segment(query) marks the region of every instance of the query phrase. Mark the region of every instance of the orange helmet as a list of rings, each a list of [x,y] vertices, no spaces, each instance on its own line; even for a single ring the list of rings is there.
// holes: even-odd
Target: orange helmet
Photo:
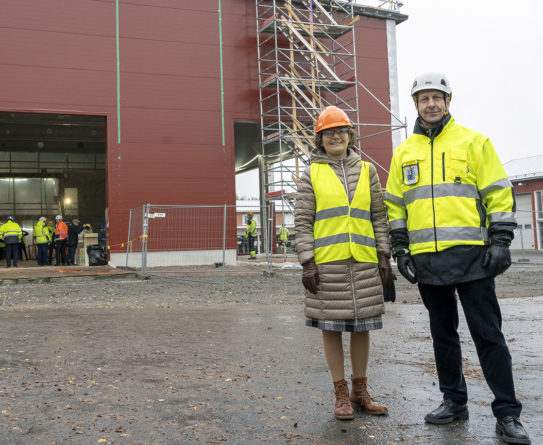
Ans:
[[[352,127],[352,124],[346,113],[342,110],[335,106],[328,106],[322,111],[318,117],[315,128],[315,132],[318,133],[323,130],[330,128],[343,126],[347,126]]]

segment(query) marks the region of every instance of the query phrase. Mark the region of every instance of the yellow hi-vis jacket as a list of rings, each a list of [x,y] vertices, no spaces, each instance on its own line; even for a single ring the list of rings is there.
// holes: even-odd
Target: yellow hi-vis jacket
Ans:
[[[42,221],[38,221],[34,228],[33,237],[34,235],[36,244],[47,244],[49,241],[49,233],[47,229],[45,228],[47,227],[46,223]]]
[[[288,238],[290,234],[289,230],[285,227],[280,227],[278,231],[279,239],[281,241],[288,241]]]
[[[245,237],[246,238],[248,238],[249,235],[253,237],[256,237],[257,235],[257,225],[255,220],[253,219],[252,218],[250,222],[248,221],[246,226]]]
[[[22,237],[22,231],[20,226],[16,223],[10,220],[7,221],[7,222],[0,226],[0,236],[3,240],[5,244],[18,244]]]
[[[353,257],[356,261],[377,263],[377,252],[370,210],[371,203],[369,169],[370,164],[361,161],[362,165],[358,184],[352,202],[350,202],[344,186],[329,165],[324,163],[311,163],[311,179],[316,201],[316,209],[314,227],[314,242],[315,262],[318,264],[347,259]]]
[[[452,117],[440,133],[433,139],[421,134],[413,134],[396,149],[393,156],[384,199],[387,206],[391,231],[397,229],[407,229],[409,237],[409,248],[412,254],[438,252],[457,245],[483,245],[488,242],[488,225],[515,223],[512,186],[490,140],[477,132],[455,124]]]

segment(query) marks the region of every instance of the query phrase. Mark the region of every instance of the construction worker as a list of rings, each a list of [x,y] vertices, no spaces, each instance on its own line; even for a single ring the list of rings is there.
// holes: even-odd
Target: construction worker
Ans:
[[[288,238],[290,234],[289,230],[285,227],[285,224],[282,224],[278,231],[278,238],[282,253],[283,253],[284,256],[286,253],[287,248]]]
[[[29,257],[28,250],[27,252],[26,245],[26,238],[29,234],[30,233],[22,229],[22,236],[18,244],[18,255],[22,262],[23,256],[24,254],[25,260],[27,260],[28,262]]]
[[[256,259],[255,242],[257,235],[257,227],[256,222],[253,218],[253,212],[249,212],[247,218],[247,222],[246,226],[245,237],[248,242],[248,247],[250,255],[249,258],[250,260]]]
[[[39,266],[43,266],[47,265],[48,252],[48,248],[50,240],[50,234],[47,228],[47,218],[43,215],[36,224],[33,231],[33,235],[35,242],[37,246],[37,262]]]
[[[56,261],[56,266],[62,265],[66,265],[66,244],[68,236],[68,229],[66,224],[64,223],[62,215],[57,215],[55,219],[56,223],[55,233],[54,233]]]
[[[13,266],[17,268],[18,256],[18,248],[19,242],[22,237],[22,232],[21,228],[14,220],[13,216],[8,216],[7,222],[0,227],[0,236],[5,244],[6,258],[7,268],[10,268],[13,260]]]
[[[426,73],[415,78],[411,92],[418,115],[413,134],[394,151],[385,196],[390,221],[392,250],[400,272],[410,283],[417,283],[423,303],[428,310],[440,390],[443,394],[443,403],[424,417],[427,423],[442,424],[468,418],[466,381],[462,372],[462,355],[458,329],[457,292],[477,351],[485,378],[494,395],[492,410],[497,419],[496,432],[505,443],[529,444],[530,440],[519,419],[522,407],[515,395],[511,357],[501,329],[502,318],[495,290],[494,277],[506,271],[512,263],[509,248],[516,227],[515,208],[512,186],[490,140],[481,134],[456,124],[448,111],[453,91],[446,76],[440,73]]]
[[[52,265],[52,261],[53,253],[55,248],[54,237],[54,229],[52,221],[48,221],[46,226],[45,229],[45,233],[47,234],[49,242],[48,247],[48,258],[47,263],[48,265]]]
[[[67,265],[75,265],[75,254],[79,241],[79,235],[83,230],[87,229],[91,229],[90,224],[85,224],[81,226],[79,219],[73,219],[68,228],[68,237],[67,242],[68,250]]]
[[[297,189],[295,215],[295,223],[298,259],[303,268],[302,281],[305,291],[305,305],[306,325],[320,329],[322,333],[324,353],[333,383],[336,398],[334,412],[337,419],[348,420],[355,418],[352,404],[361,405],[368,414],[385,415],[388,407],[373,400],[368,391],[367,374],[371,330],[381,329],[384,310],[383,285],[391,285],[393,281],[391,265],[388,225],[379,178],[373,165],[363,161],[353,148],[357,136],[346,113],[332,105],[321,112],[316,123],[315,149],[311,152],[311,164],[304,172]],[[342,332],[350,332],[351,371],[352,389],[350,395],[345,375]]]

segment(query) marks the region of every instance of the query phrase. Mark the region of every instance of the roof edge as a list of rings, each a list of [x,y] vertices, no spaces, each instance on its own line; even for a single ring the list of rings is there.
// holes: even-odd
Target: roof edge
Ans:
[[[367,6],[357,4],[353,5],[355,14],[365,16],[382,19],[387,19],[394,20],[398,24],[402,23],[408,19],[408,15],[395,11],[382,8]]]

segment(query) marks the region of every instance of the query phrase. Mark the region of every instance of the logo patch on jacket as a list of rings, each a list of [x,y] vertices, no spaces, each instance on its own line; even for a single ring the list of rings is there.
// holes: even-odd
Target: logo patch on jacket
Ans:
[[[413,185],[419,182],[419,167],[418,162],[414,164],[403,165],[403,181],[405,185]]]

